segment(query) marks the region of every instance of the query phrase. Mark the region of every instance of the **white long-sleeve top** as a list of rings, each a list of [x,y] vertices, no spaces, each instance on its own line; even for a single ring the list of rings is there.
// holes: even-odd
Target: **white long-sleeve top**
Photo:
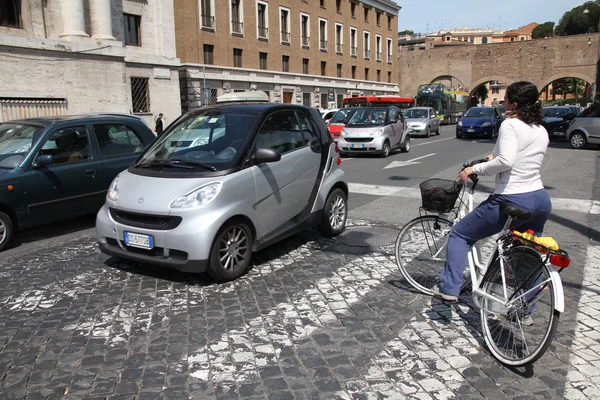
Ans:
[[[502,122],[498,138],[493,151],[493,160],[473,166],[473,173],[486,176],[496,175],[494,194],[514,194],[532,192],[543,188],[540,172],[549,141],[548,134],[545,128],[536,124],[529,125],[516,118],[509,118]]]

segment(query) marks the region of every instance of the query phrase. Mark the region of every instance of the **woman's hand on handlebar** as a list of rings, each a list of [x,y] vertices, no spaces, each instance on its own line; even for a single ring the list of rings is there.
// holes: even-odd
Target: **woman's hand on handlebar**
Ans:
[[[467,180],[473,173],[472,166],[471,168],[470,166],[465,168],[460,172],[459,177],[459,181],[463,184],[465,184]]]

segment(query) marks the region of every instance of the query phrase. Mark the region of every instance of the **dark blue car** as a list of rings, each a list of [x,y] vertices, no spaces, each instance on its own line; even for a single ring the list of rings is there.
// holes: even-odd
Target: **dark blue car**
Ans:
[[[456,130],[456,137],[460,138],[472,136],[491,138],[495,138],[497,135],[501,124],[504,119],[504,117],[497,107],[472,107],[464,114],[458,122]]]
[[[97,212],[104,203],[106,193],[114,177],[129,166],[154,139],[155,135],[141,119],[135,116],[98,115],[47,117],[9,121],[0,124],[0,251],[5,249],[16,231],[43,224]]]

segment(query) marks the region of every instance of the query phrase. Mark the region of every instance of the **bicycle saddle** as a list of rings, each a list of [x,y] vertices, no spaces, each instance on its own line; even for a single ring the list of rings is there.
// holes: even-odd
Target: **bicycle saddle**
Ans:
[[[509,203],[503,202],[501,204],[500,202],[500,207],[502,215],[506,216],[510,216],[524,219],[528,220],[532,218],[532,213],[514,206],[510,205]]]

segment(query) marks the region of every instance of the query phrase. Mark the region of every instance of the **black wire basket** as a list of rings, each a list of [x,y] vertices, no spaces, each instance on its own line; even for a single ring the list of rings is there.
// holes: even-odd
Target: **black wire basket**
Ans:
[[[420,184],[422,203],[422,208],[429,212],[444,213],[450,212],[454,207],[464,185],[452,180],[434,178],[425,181]]]

